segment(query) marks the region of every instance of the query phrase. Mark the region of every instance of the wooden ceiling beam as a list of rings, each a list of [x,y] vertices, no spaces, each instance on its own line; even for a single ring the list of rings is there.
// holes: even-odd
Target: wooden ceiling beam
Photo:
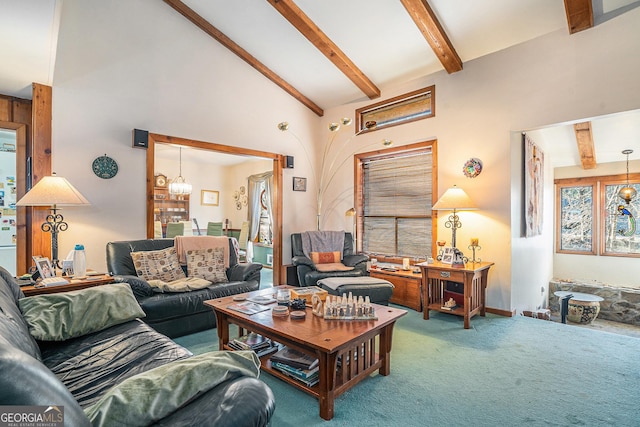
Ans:
[[[180,0],[163,0],[169,5],[203,31],[216,40],[270,80],[277,85],[320,117],[324,115],[324,110],[271,70],[215,27],[210,23]]]
[[[583,122],[574,124],[574,131],[576,138],[578,151],[581,161],[583,169],[594,169],[597,165],[595,153],[595,149],[591,126],[591,122]]]
[[[463,65],[461,60],[436,16],[426,0],[400,0],[405,8],[437,56],[447,72],[450,74],[462,70]]]
[[[365,94],[371,99],[376,98],[380,96],[380,90],[350,59],[292,0],[266,0],[323,54],[348,78]]]
[[[594,26],[594,18],[593,13],[592,0],[564,0],[569,32],[571,34],[591,28]]]

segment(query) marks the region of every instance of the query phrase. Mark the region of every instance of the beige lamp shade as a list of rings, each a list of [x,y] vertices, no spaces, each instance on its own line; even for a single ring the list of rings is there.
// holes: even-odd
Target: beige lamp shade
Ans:
[[[433,210],[474,210],[478,209],[474,202],[471,199],[462,189],[454,185],[454,186],[446,190],[444,194],[440,198],[432,207]]]
[[[16,206],[73,206],[90,205],[89,201],[74,187],[65,178],[56,176],[55,173],[51,176],[45,176],[28,192],[16,203]]]
[[[352,217],[356,215],[356,211],[355,208],[350,208],[345,212],[345,216],[350,217]]]

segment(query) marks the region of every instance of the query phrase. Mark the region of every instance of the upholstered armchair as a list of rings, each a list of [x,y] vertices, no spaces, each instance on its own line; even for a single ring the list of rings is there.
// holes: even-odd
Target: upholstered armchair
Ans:
[[[329,271],[321,265],[314,263],[310,256],[305,255],[303,247],[303,242],[302,233],[293,233],[291,236],[292,254],[292,263],[296,268],[298,280],[300,286],[316,286],[318,281],[324,278],[333,277],[352,277],[367,276],[366,264],[368,260],[367,255],[362,255],[354,254],[352,233],[346,232],[344,236],[344,244],[342,250],[342,259],[336,260],[346,268],[337,266],[334,271]],[[318,258],[317,253],[312,256]]]

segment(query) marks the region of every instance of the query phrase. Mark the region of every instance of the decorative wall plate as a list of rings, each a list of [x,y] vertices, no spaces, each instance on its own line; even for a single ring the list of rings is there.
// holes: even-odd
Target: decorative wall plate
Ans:
[[[463,172],[466,177],[470,178],[474,178],[478,176],[482,171],[483,165],[481,160],[477,158],[471,158],[464,164],[463,168]]]
[[[117,174],[118,170],[118,166],[115,160],[105,154],[105,155],[98,157],[93,161],[92,165],[92,169],[95,175],[99,177],[104,179],[108,179],[112,178]]]

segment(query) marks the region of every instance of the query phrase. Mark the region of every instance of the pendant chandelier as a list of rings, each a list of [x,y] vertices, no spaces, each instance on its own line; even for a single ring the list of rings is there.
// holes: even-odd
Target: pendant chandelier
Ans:
[[[177,196],[186,195],[190,195],[192,191],[192,185],[186,182],[186,180],[182,177],[181,172],[181,152],[182,148],[180,146],[179,163],[179,176],[174,179],[169,185],[169,193],[173,195],[179,195]]]
[[[634,151],[630,149],[626,149],[621,152],[627,156],[626,163],[626,186],[618,192],[618,196],[622,199],[628,204],[637,196],[637,192],[634,188],[630,186],[629,181],[629,155]]]

